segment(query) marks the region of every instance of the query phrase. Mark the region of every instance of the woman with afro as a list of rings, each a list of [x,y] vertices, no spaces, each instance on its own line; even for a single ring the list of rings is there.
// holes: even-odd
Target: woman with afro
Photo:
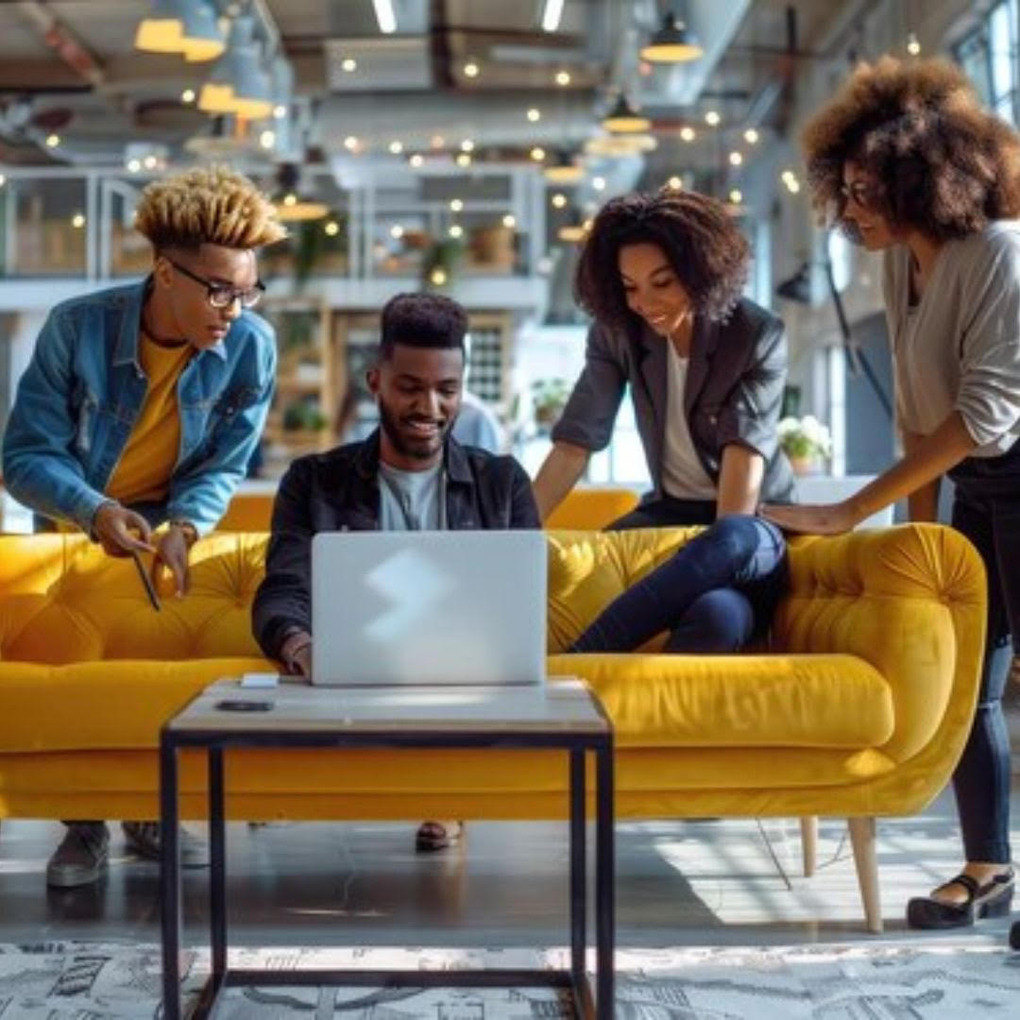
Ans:
[[[940,478],[947,474],[955,484],[952,522],[979,550],[988,574],[988,633],[979,699],[971,734],[953,778],[966,861],[959,875],[907,904],[907,923],[923,929],[970,925],[979,917],[1008,915],[1014,887],[1009,841],[1010,748],[1001,702],[1014,651],[1020,644],[1020,328],[1020,137],[983,107],[962,72],[940,60],[902,62],[888,57],[856,69],[837,96],[808,123],[803,139],[814,207],[868,250],[884,252],[883,291],[896,381],[896,416],[905,456],[854,497],[832,506],[765,507],[766,516],[784,528],[800,532],[833,534],[846,531],[874,512],[906,496],[912,521],[935,521]]]

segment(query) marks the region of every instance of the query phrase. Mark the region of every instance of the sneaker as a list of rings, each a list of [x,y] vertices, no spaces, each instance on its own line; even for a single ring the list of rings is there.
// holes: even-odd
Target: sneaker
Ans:
[[[161,857],[160,824],[156,822],[123,821],[121,825],[129,848],[139,856],[158,861]],[[206,841],[194,835],[181,826],[178,830],[178,838],[181,866],[185,868],[200,868],[209,866],[209,853]]]
[[[109,832],[105,822],[74,822],[68,824],[64,838],[48,861],[46,872],[46,882],[50,887],[69,888],[92,884],[106,871],[109,853]]]

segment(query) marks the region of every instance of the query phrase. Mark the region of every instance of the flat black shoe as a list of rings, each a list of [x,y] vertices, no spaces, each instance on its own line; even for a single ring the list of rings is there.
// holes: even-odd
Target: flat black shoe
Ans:
[[[969,875],[961,873],[939,888],[955,884],[962,886],[967,892],[966,902],[959,904],[948,903],[931,897],[920,897],[909,900],[907,907],[907,922],[910,927],[918,929],[943,929],[973,925],[976,920],[987,917],[999,917],[1008,915],[1014,891],[1014,871],[1009,869],[982,885]]]
[[[1018,921],[1013,923],[1010,930],[1009,941],[1011,948],[1016,950],[1020,950],[1020,921]]]

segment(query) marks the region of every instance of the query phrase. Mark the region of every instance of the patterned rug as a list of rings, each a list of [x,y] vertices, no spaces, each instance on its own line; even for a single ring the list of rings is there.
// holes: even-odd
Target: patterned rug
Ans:
[[[765,948],[692,948],[618,953],[617,1020],[913,1020],[981,1018],[987,1020],[1020,1016],[1020,953],[982,944],[887,943]],[[108,1018],[159,1019],[160,955],[158,946],[76,942],[0,946],[0,1020],[104,1020]],[[552,990],[507,991],[309,988],[238,989],[231,992],[218,1016],[228,1020],[281,1020],[298,1017],[326,1020],[554,1020],[573,1016]],[[361,950],[272,948],[232,951],[232,966],[288,969],[345,967],[439,969],[472,966],[563,966],[565,952],[366,949]],[[186,954],[186,995],[191,1002],[205,977],[208,959],[201,951]]]

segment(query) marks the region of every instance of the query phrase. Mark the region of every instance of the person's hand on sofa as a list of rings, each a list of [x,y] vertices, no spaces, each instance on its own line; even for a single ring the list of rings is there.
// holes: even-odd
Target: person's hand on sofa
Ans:
[[[151,571],[151,575],[154,586],[159,590],[162,567],[167,568],[174,579],[176,593],[179,598],[187,594],[189,587],[189,576],[188,563],[190,546],[197,540],[197,532],[194,526],[185,522],[172,522],[166,532],[158,539]]]
[[[799,505],[763,504],[759,509],[759,515],[788,532],[822,535],[837,535],[852,530],[860,521],[851,500],[829,505]]]
[[[127,557],[135,551],[144,552],[155,552],[156,548],[152,543],[152,530],[145,518],[136,512],[128,509],[113,501],[109,501],[100,505],[93,518],[92,529],[92,536],[102,547],[107,554],[116,557]]]
[[[300,630],[291,634],[285,639],[280,652],[280,659],[286,674],[309,677],[311,672],[312,637],[306,631]]]

